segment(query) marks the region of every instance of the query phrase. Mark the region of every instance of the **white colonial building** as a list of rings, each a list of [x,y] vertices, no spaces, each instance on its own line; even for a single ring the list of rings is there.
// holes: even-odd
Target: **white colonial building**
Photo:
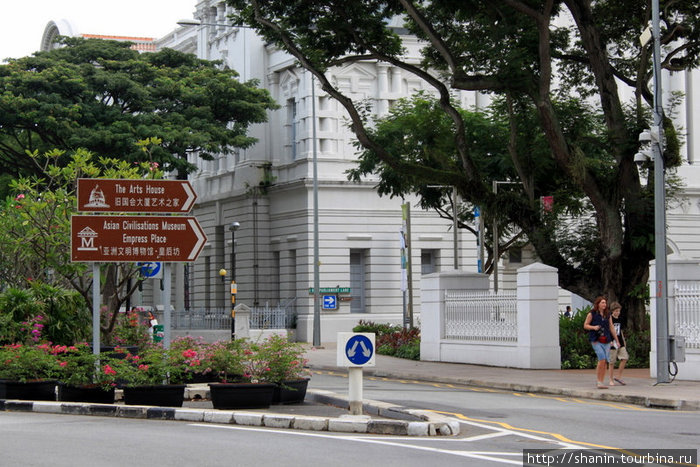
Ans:
[[[176,266],[172,303],[176,310],[228,308],[231,266],[235,259],[235,278],[238,285],[237,302],[252,306],[289,304],[297,311],[297,340],[313,340],[314,226],[318,227],[320,288],[337,299],[336,307],[321,310],[321,341],[333,341],[337,331],[348,331],[360,320],[400,323],[412,304],[414,325],[420,323],[421,274],[453,270],[455,261],[462,271],[477,272],[477,241],[471,234],[460,232],[454,238],[450,222],[416,207],[416,199],[400,200],[377,196],[372,179],[359,184],[347,180],[346,171],[355,166],[356,150],[343,108],[315,86],[310,74],[298,66],[290,55],[264,43],[251,29],[228,26],[229,7],[222,0],[201,0],[195,4],[192,25],[184,25],[156,41],[157,48],[171,48],[195,54],[200,58],[220,61],[240,74],[241,81],[256,80],[269,91],[281,108],[270,113],[268,123],[253,126],[250,133],[260,141],[249,149],[204,162],[193,153],[190,160],[200,168],[189,177],[199,197],[193,212],[206,231],[209,241],[196,263]],[[668,252],[700,261],[700,243],[696,234],[700,217],[700,144],[694,137],[700,134],[700,70],[664,75],[665,97],[678,90],[687,96],[674,118],[684,140],[683,153],[685,164],[677,171],[686,185],[683,202],[668,211]],[[419,79],[389,65],[369,62],[331,70],[332,80],[352,99],[371,101],[374,114],[383,115],[394,101],[428,87]],[[404,301],[399,241],[403,201],[411,204],[412,297]],[[514,289],[517,269],[533,261],[530,252],[500,258],[499,289]],[[49,23],[42,44],[50,44],[49,36],[59,33],[72,35],[68,23]],[[461,93],[464,107],[488,105],[488,98],[475,93]],[[413,36],[404,36],[408,55],[419,61],[419,45]],[[314,218],[314,153],[317,158],[318,223]],[[559,304],[581,306],[581,300],[562,290]],[[144,302],[162,303],[156,286],[154,297],[143,296]],[[241,225],[236,231],[229,229],[234,221]]]
[[[238,301],[254,306],[296,299],[298,339],[309,342],[312,334],[314,266],[313,111],[316,115],[320,288],[350,289],[350,293],[339,293],[338,309],[322,311],[321,339],[333,341],[336,331],[348,331],[359,319],[401,323],[403,309],[399,243],[402,200],[378,197],[371,179],[361,184],[349,182],[344,171],[354,166],[356,151],[343,108],[314,85],[310,74],[298,66],[289,54],[265,44],[252,30],[228,26],[229,7],[219,0],[198,1],[193,17],[197,25],[182,26],[158,41],[158,47],[168,47],[197,54],[200,58],[220,60],[240,73],[242,81],[257,79],[273,96],[281,108],[270,113],[269,123],[251,129],[259,141],[253,148],[207,162],[191,158],[201,169],[190,177],[200,198],[194,212],[210,238],[204,253],[186,274],[187,307],[214,307],[225,303],[228,287],[219,277],[220,268],[230,269],[231,241],[230,223],[240,222],[235,238]],[[668,212],[669,251],[690,258],[700,258],[700,244],[695,234],[700,216],[700,144],[693,139],[700,129],[700,110],[692,89],[700,89],[700,70],[664,76],[665,95],[681,90],[688,97],[675,119],[686,141],[682,153],[687,163],[678,171],[687,186],[683,203]],[[343,92],[357,100],[371,100],[375,114],[383,115],[393,101],[427,87],[421,80],[387,64],[367,63],[332,70],[332,81],[339,84]],[[453,269],[453,246],[451,223],[415,207],[415,200],[405,200],[412,204],[411,226],[413,305],[415,320],[420,321],[420,274]],[[477,245],[474,237],[460,232],[457,238],[459,268],[468,271],[477,271]],[[525,251],[522,258],[502,258],[499,281],[504,289],[514,285],[515,270],[532,260]],[[479,107],[489,102],[484,96],[463,92],[463,105]],[[405,37],[408,54],[419,60],[419,45],[412,36]],[[577,300],[562,292],[562,306]]]

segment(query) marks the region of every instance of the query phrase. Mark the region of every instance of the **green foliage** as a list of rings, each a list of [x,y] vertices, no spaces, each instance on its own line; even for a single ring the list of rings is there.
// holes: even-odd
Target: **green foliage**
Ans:
[[[316,76],[323,88],[347,110],[351,126],[364,152],[351,178],[379,175],[379,191],[392,196],[419,193],[425,205],[433,205],[444,218],[454,215],[443,207],[447,190],[427,191],[427,184],[454,186],[467,206],[458,220],[468,225],[472,206],[481,206],[484,216],[511,227],[520,238],[503,237],[504,248],[511,241],[528,241],[542,263],[558,268],[561,286],[591,301],[601,292],[621,302],[628,314],[631,329],[641,330],[645,323],[643,302],[629,293],[648,280],[648,263],[653,257],[653,176],[641,178],[633,159],[639,148],[638,134],[650,125],[648,117],[654,96],[649,87],[651,71],[651,44],[641,45],[638,39],[651,17],[651,3],[632,0],[571,1],[543,3],[475,1],[395,2],[364,0],[354,2],[285,0],[228,0],[234,22],[254,27],[267,41],[285,50]],[[385,120],[370,121],[365,101],[356,100],[328,69],[332,67],[364,67],[375,62],[400,70],[403,79],[421,80],[421,88],[436,98],[431,102],[418,95],[414,101],[398,102]],[[691,70],[700,63],[700,4],[694,0],[663,3],[661,10],[662,40],[665,45],[663,67],[668,71]],[[459,108],[467,95],[463,91],[492,97],[496,104],[489,121]],[[670,170],[679,163],[677,138],[671,128],[666,128],[670,141],[664,156]],[[539,196],[554,196],[553,211],[541,210]],[[494,193],[493,181],[509,181],[515,186]],[[405,36],[405,30],[419,38],[418,44]],[[421,61],[415,61],[416,47],[420,47]]]
[[[18,344],[9,344],[0,347],[0,379],[23,382],[40,380],[55,379],[58,373],[58,362],[54,355],[51,355],[49,344],[43,344],[38,346]]]
[[[57,358],[58,366],[56,378],[63,383],[70,386],[95,386],[107,390],[115,386],[117,381],[117,372],[113,368],[113,358],[104,354],[95,355],[91,347],[85,343],[80,343],[73,346],[58,345],[51,347],[50,353]]]
[[[596,358],[588,338],[588,333],[583,330],[583,324],[590,307],[586,309],[577,311],[571,319],[560,315],[559,326],[559,334],[561,353],[561,369],[595,368],[596,362]]]
[[[597,361],[595,354],[588,339],[588,332],[583,329],[583,323],[591,307],[587,307],[576,312],[572,318],[561,316],[559,322],[559,327],[561,355],[561,369],[592,369],[596,367]],[[631,333],[625,329],[626,345],[630,358],[626,365],[627,368],[649,368],[650,336],[649,330]]]
[[[50,342],[55,344],[70,345],[87,339],[90,334],[91,315],[82,296],[77,292],[60,288],[37,282],[31,282],[28,289],[10,288],[0,295],[0,343],[21,343]]]
[[[152,332],[146,316],[140,314],[140,308],[128,310],[124,312],[111,312],[103,307],[101,311],[102,330],[108,329],[108,323],[114,321],[113,331],[109,333],[103,332],[101,339],[106,345],[129,346],[133,346],[142,347],[152,342]]]
[[[70,219],[76,208],[76,180],[83,177],[125,179],[162,178],[162,172],[151,158],[151,154],[160,141],[156,137],[137,142],[142,159],[137,165],[123,160],[103,157],[97,158],[83,148],[72,152],[52,150],[44,154],[32,153],[31,158],[42,171],[42,176],[20,177],[11,183],[13,194],[0,207],[0,284],[19,290],[35,288],[33,298],[44,303],[56,319],[46,323],[55,342],[69,344],[83,340],[84,325],[91,319],[84,311],[92,308],[92,278],[86,263],[71,261]],[[104,280],[102,287],[104,304],[111,310],[118,310],[139,285],[138,271],[132,263],[110,263],[100,267]],[[103,330],[107,339],[116,322],[104,322]],[[81,296],[82,300],[70,293],[71,289]],[[133,279],[128,289],[129,278]],[[34,284],[45,284],[38,288]]]
[[[353,328],[353,332],[367,332],[376,334],[375,340],[376,350],[378,354],[393,356],[400,358],[416,360],[420,360],[420,330],[416,328],[405,329],[398,325],[382,324],[360,320],[358,324]]]
[[[165,384],[182,384],[186,382],[186,373],[177,352],[171,349],[166,349],[160,344],[153,344],[139,349],[139,355],[128,353],[124,359],[113,359],[110,363],[112,368],[116,373],[117,379],[126,386],[158,385]]]
[[[300,344],[291,342],[285,337],[276,334],[272,334],[262,342],[251,344],[252,360],[260,363],[254,367],[259,370],[256,374],[250,373],[251,378],[259,381],[270,382],[280,384],[286,381],[298,379],[308,376],[309,372],[304,367],[307,361],[303,358],[304,350]]]
[[[399,325],[393,325],[386,323],[376,323],[364,320],[360,320],[357,325],[353,328],[353,332],[360,333],[375,333],[377,337],[399,331],[403,328]]]
[[[62,47],[15,60],[0,66],[0,164],[0,172],[17,176],[37,173],[37,167],[24,151],[45,151],[55,148],[70,150],[84,148],[106,157],[120,158],[130,163],[144,160],[137,141],[156,136],[163,142],[151,152],[151,160],[163,169],[184,175],[196,167],[186,160],[188,154],[195,151],[208,160],[213,154],[251,146],[256,140],[246,134],[250,124],[267,121],[267,111],[277,107],[268,92],[259,88],[256,81],[241,83],[236,72],[215,62],[197,59],[194,55],[166,49],[153,53],[143,53],[130,49],[130,43],[93,39],[61,38]]]

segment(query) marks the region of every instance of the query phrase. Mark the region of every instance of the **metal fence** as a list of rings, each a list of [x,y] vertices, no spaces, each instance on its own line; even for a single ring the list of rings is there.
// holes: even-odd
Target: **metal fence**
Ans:
[[[675,306],[674,310],[676,329],[676,334],[685,337],[685,344],[687,349],[700,349],[700,283],[680,285],[676,282],[674,286]]]
[[[222,330],[231,328],[231,308],[202,308],[188,310],[174,311],[171,316],[173,330]],[[296,299],[294,298],[274,306],[267,304],[261,307],[251,307],[249,329],[292,329],[296,327]],[[162,323],[162,315],[158,318]]]
[[[502,292],[495,294],[489,291],[483,292],[473,292],[453,290],[445,290],[445,309],[443,333],[443,338],[462,341],[504,343],[517,343],[517,298],[515,292]]]

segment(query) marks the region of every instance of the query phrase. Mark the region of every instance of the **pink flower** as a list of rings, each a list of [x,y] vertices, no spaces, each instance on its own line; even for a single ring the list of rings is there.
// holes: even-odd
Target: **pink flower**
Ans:
[[[140,364],[138,367],[139,370],[144,371],[148,371],[149,367],[149,366],[144,364]]]
[[[25,198],[25,195],[23,194],[18,194],[15,199],[17,201],[21,200]]]
[[[118,373],[109,365],[104,365],[103,370],[105,375],[115,375]]]
[[[68,362],[67,361],[63,361],[59,363],[60,368],[61,367],[64,367],[68,365]]]

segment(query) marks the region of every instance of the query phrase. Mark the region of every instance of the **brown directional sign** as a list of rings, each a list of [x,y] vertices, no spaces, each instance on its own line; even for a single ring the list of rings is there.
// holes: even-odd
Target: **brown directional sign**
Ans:
[[[190,216],[132,216],[98,215],[73,215],[71,219],[71,259],[75,262],[143,262],[147,261],[178,262],[194,262],[208,239],[196,219]]]
[[[78,182],[78,212],[129,212],[152,213],[186,213],[191,210],[197,197],[191,185],[185,180],[116,179],[96,179],[80,178]]]

